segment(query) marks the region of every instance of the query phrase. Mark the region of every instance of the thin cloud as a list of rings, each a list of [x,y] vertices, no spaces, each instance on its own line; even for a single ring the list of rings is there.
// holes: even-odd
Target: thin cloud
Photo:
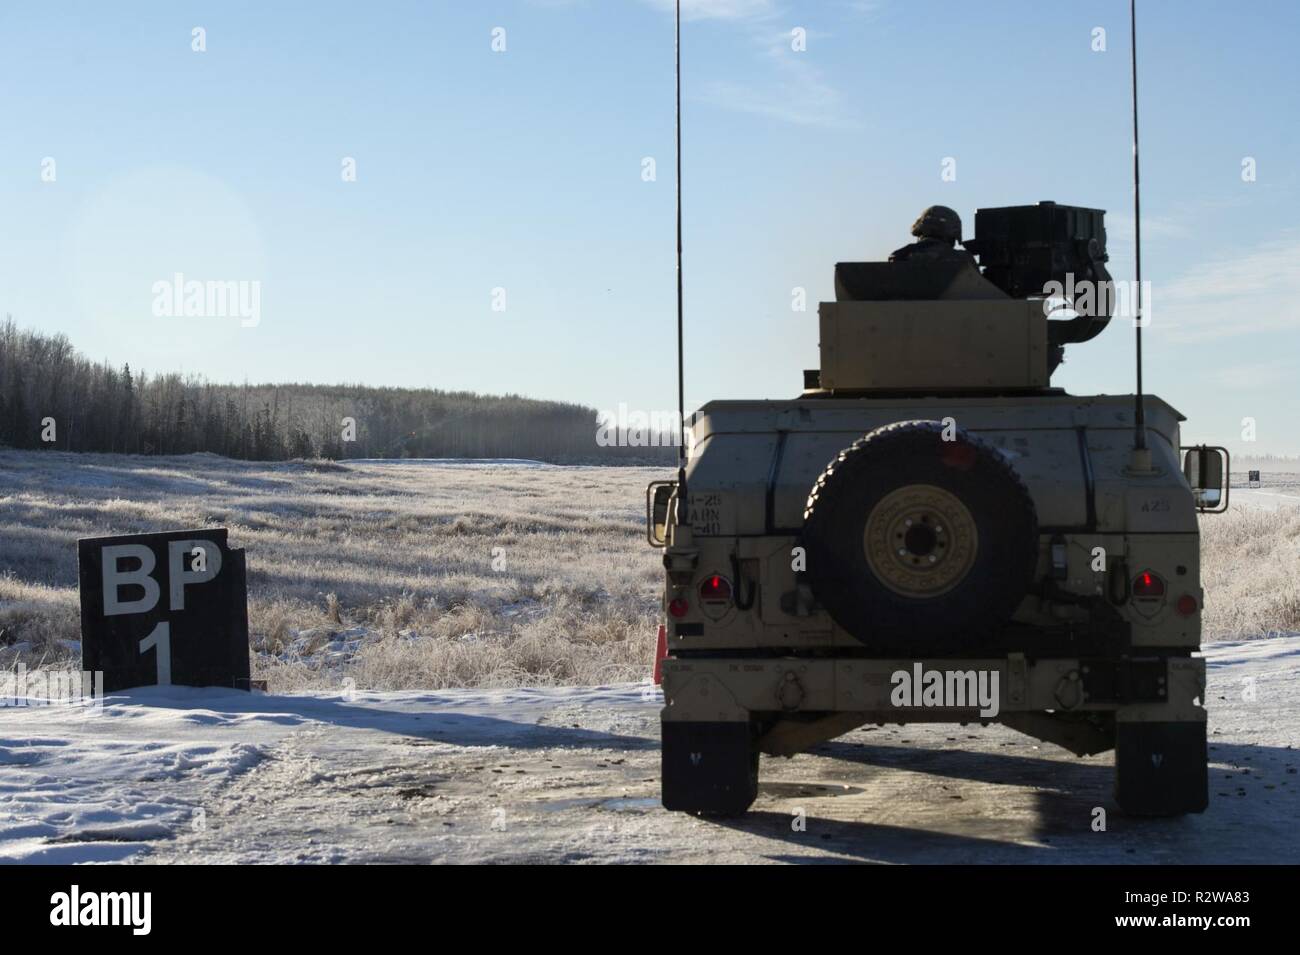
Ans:
[[[1280,360],[1246,363],[1222,368],[1213,373],[1212,380],[1217,386],[1235,391],[1257,390],[1272,387],[1293,381],[1295,366],[1293,362]]]
[[[1148,212],[1142,216],[1143,239],[1164,240],[1183,240],[1203,234],[1206,221],[1212,214],[1248,205],[1253,197],[1243,196],[1185,200],[1166,206],[1158,216]],[[1107,236],[1110,243],[1132,245],[1134,236],[1133,216],[1125,210],[1108,211]]]
[[[876,19],[883,13],[886,7],[884,0],[851,0],[847,4],[847,8],[852,12],[868,19]]]
[[[805,67],[783,66],[781,77],[762,87],[728,81],[710,81],[704,87],[698,99],[720,108],[773,118],[790,124],[831,128],[851,128],[856,124],[844,113],[844,99],[840,92],[824,80],[819,71]]]
[[[1147,215],[1142,216],[1143,239],[1183,239],[1191,237],[1195,230],[1183,218]],[[1132,245],[1134,237],[1134,221],[1131,214],[1115,212],[1108,212],[1106,226],[1108,244],[1123,244]]]
[[[1153,284],[1152,327],[1167,331],[1171,340],[1178,342],[1200,342],[1230,336],[1285,330],[1300,330],[1300,238],[1288,237],[1259,244],[1239,256],[1207,262],[1166,284]]]
[[[794,125],[830,128],[851,128],[857,125],[848,112],[846,98],[827,78],[810,53],[794,51],[791,31],[797,26],[805,28],[807,40],[811,43],[826,36],[790,19],[770,0],[683,0],[682,19],[731,21],[746,33],[756,52],[771,67],[753,80],[719,79],[707,81],[687,94],[691,99],[723,109],[771,118]],[[646,0],[669,14],[674,8],[673,0]]]
[[[684,21],[713,19],[722,20],[750,20],[772,16],[775,11],[774,0],[682,0],[682,17]],[[675,0],[646,0],[652,5],[671,14],[675,9]]]

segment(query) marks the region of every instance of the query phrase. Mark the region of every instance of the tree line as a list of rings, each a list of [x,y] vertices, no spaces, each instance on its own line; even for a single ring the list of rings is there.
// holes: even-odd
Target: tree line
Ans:
[[[0,324],[0,445],[21,448],[165,455],[205,452],[249,460],[284,460],[296,458],[427,457],[521,457],[563,463],[669,462],[675,458],[675,447],[607,447],[597,442],[598,412],[580,404],[437,390],[346,385],[285,384],[231,385],[173,373],[151,375],[87,359],[62,334],[50,335],[18,328],[10,317]]]

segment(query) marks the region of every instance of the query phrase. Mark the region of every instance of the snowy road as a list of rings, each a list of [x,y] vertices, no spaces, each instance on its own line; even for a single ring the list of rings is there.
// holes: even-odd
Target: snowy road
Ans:
[[[1131,821],[1112,809],[1110,754],[1082,759],[1000,727],[912,726],[863,729],[792,760],[763,758],[759,801],[745,819],[722,824],[668,813],[658,806],[657,695],[640,686],[276,697],[214,690],[152,689],[111,696],[98,716],[53,706],[0,710],[0,861],[285,862],[489,861],[806,862],[1300,862],[1300,705],[1294,691],[1300,665],[1300,636],[1210,645],[1211,803],[1207,813],[1178,820]],[[1096,805],[1108,809],[1107,832],[1090,828]],[[791,827],[797,809],[807,814],[806,832]]]

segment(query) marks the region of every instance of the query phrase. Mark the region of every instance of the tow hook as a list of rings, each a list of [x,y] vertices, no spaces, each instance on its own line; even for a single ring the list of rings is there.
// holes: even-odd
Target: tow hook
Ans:
[[[1058,681],[1055,690],[1055,698],[1064,710],[1071,710],[1082,704],[1085,695],[1079,672],[1075,670],[1071,670]]]
[[[796,710],[804,700],[805,690],[797,675],[793,672],[786,672],[782,681],[778,684],[776,692],[778,701],[784,710],[789,711]]]

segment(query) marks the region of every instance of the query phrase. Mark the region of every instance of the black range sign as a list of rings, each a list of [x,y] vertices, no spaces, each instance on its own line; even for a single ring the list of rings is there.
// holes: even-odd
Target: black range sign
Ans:
[[[228,548],[226,528],[205,528],[165,533],[84,539],[78,541],[83,671],[103,671],[105,692],[148,685],[222,686],[248,688],[250,676],[244,551]]]

